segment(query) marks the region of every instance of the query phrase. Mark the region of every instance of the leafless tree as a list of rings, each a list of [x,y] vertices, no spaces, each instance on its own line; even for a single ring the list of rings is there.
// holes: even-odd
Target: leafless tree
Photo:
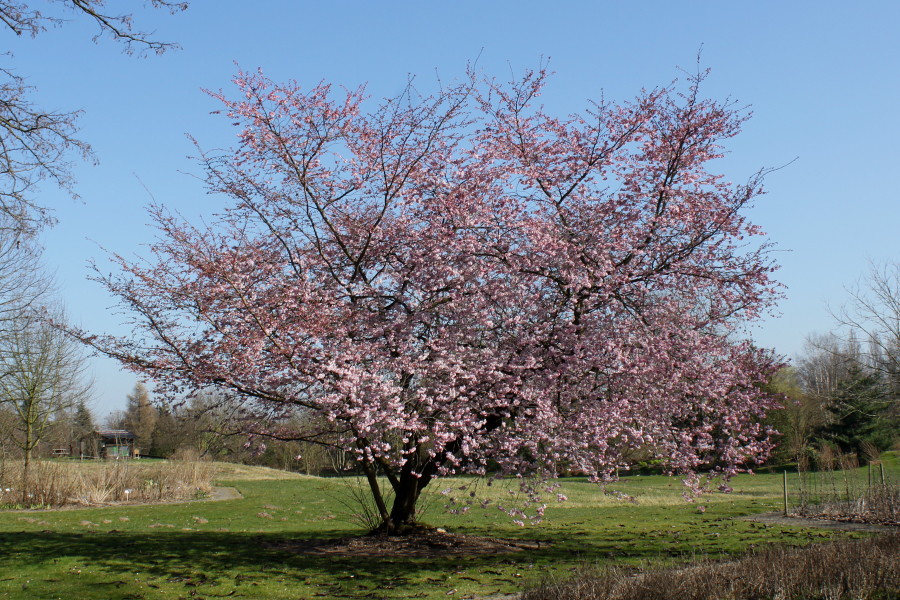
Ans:
[[[97,41],[104,35],[124,44],[126,53],[152,53],[161,54],[168,50],[179,48],[177,44],[152,39],[152,33],[135,29],[132,13],[109,13],[106,7],[106,0],[60,0],[28,1],[0,0],[0,22],[17,35],[35,36],[51,27],[59,27],[66,23],[68,14],[88,18],[96,24],[98,29],[93,39]],[[189,3],[185,1],[173,0],[152,0],[143,3],[175,13],[186,10]],[[43,10],[34,8],[35,4],[46,6]]]
[[[866,364],[870,368],[881,372],[891,384],[895,392],[900,391],[900,327],[900,262],[891,262],[880,265],[872,264],[868,273],[852,288],[848,290],[849,300],[834,316],[839,324],[852,334],[868,342],[863,351]]]
[[[60,310],[51,311],[32,309],[19,313],[12,325],[6,328],[0,341],[0,401],[14,410],[16,435],[12,439],[23,453],[26,482],[33,451],[44,437],[52,420],[63,412],[74,407],[90,394],[90,385],[85,379],[86,360],[81,346],[53,324],[63,320]]]
[[[832,398],[842,381],[846,379],[851,367],[859,360],[859,345],[854,338],[847,340],[843,340],[833,333],[826,334],[813,334],[807,337],[803,355],[797,361],[797,376],[805,393],[815,398]]]
[[[126,422],[127,416],[125,410],[114,410],[107,414],[103,421],[103,427],[110,430],[123,430],[127,427]]]
[[[73,154],[85,159],[92,159],[89,145],[75,138],[76,122],[79,112],[59,112],[45,111],[35,105],[31,99],[33,88],[25,84],[24,79],[8,69],[0,68],[0,212],[10,217],[6,222],[14,225],[19,232],[32,233],[42,226],[53,222],[52,213],[33,199],[33,188],[42,180],[50,180],[75,197],[69,157]]]
[[[32,99],[34,88],[26,84],[24,78],[7,65],[0,65],[0,214],[10,217],[0,224],[15,227],[18,232],[31,233],[53,222],[52,212],[34,200],[34,186],[48,179],[75,197],[70,159],[74,156],[92,161],[91,147],[76,137],[76,121],[81,111],[59,112],[42,110]],[[177,48],[177,44],[155,40],[150,33],[135,29],[132,13],[111,13],[106,10],[105,0],[45,0],[41,3],[33,1],[0,0],[0,30],[6,29],[17,35],[35,36],[49,28],[62,26],[72,16],[90,19],[99,27],[94,38],[109,37],[123,44],[125,53],[133,54],[162,53],[167,50]],[[187,2],[167,0],[149,0],[151,6],[177,12],[187,9]],[[6,63],[11,60],[10,54],[5,54]],[[41,9],[35,8],[35,4],[44,4]]]
[[[53,294],[53,280],[47,274],[41,262],[41,249],[30,238],[17,232],[9,219],[0,214],[0,332],[4,331],[15,323],[23,312],[34,308],[39,301]]]

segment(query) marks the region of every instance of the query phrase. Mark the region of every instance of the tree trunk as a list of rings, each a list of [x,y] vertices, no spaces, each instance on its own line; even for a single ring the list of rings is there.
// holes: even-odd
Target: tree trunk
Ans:
[[[420,479],[409,474],[404,473],[401,477],[399,483],[395,488],[395,496],[390,515],[390,519],[395,528],[401,532],[415,527],[416,521],[416,505],[421,490],[420,483]]]
[[[387,511],[387,508],[383,498],[377,478],[377,474],[375,466],[370,462],[363,460],[362,465],[365,473],[380,517],[382,522],[382,526],[390,523],[390,517]]]
[[[24,457],[22,484],[22,504],[27,506],[28,495],[30,486],[29,477],[29,472],[30,468],[33,434],[32,424],[30,422],[26,424],[25,432]]]
[[[436,471],[435,463],[430,460],[416,475],[414,471],[418,462],[411,459],[401,470],[399,476],[389,477],[394,491],[394,499],[390,513],[385,513],[382,517],[382,523],[370,533],[378,535],[404,535],[414,532],[422,526],[416,522],[416,509],[418,500],[422,491],[430,481]]]
[[[382,523],[370,533],[377,535],[403,535],[412,533],[424,527],[416,521],[416,506],[421,493],[438,472],[440,464],[440,456],[430,456],[420,448],[418,452],[411,454],[398,473],[389,473],[387,464],[383,465],[394,492],[394,500],[390,513],[382,512]],[[459,439],[445,445],[445,453],[458,454],[460,449]],[[374,489],[376,504],[380,501],[379,509],[384,503],[375,485]],[[369,466],[375,471],[374,464]]]
[[[371,535],[403,535],[414,532],[418,527],[416,520],[416,502],[418,498],[418,490],[410,486],[401,486],[395,489],[395,495],[393,504],[388,514],[385,504],[379,505],[377,496],[376,503],[380,511],[381,507],[385,505],[384,511],[381,515],[382,520],[381,524],[371,531]]]

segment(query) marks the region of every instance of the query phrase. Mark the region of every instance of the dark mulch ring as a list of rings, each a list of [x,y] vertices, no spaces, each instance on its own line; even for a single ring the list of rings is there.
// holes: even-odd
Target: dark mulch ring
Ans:
[[[540,548],[541,543],[524,540],[515,540],[450,533],[440,529],[421,529],[403,536],[382,535],[369,535],[331,540],[288,540],[266,543],[266,548],[303,554],[324,554],[346,556],[375,557],[432,557],[481,555],[507,553]]]

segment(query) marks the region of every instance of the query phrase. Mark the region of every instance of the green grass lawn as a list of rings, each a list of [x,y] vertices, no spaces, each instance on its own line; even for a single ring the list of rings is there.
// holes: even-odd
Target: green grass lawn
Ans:
[[[698,554],[717,556],[738,553],[771,543],[801,545],[847,535],[814,528],[764,525],[739,519],[743,516],[781,508],[781,474],[742,476],[733,480],[734,493],[708,495],[691,504],[681,499],[681,482],[661,476],[627,477],[611,488],[635,497],[637,504],[610,497],[582,479],[566,479],[561,483],[569,501],[551,505],[542,524],[520,528],[496,508],[476,509],[465,515],[446,514],[438,482],[426,502],[424,521],[454,532],[541,541],[540,548],[491,556],[409,558],[336,556],[284,550],[297,542],[358,535],[364,530],[352,522],[346,502],[350,495],[348,480],[296,477],[287,479],[255,478],[252,470],[233,470],[230,475],[239,479],[219,482],[237,488],[245,498],[239,500],[148,506],[124,506],[73,510],[0,513],[0,600],[45,598],[113,600],[231,598],[457,598],[513,591],[548,574],[564,574],[586,563],[641,563],[679,560]],[[510,493],[500,485],[485,489],[499,498]]]

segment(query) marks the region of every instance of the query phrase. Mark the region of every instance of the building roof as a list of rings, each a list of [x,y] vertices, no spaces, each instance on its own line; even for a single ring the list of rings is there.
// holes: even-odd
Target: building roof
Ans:
[[[132,440],[136,437],[132,432],[125,430],[117,430],[95,430],[95,434],[101,437],[108,438],[112,438],[124,440]]]

